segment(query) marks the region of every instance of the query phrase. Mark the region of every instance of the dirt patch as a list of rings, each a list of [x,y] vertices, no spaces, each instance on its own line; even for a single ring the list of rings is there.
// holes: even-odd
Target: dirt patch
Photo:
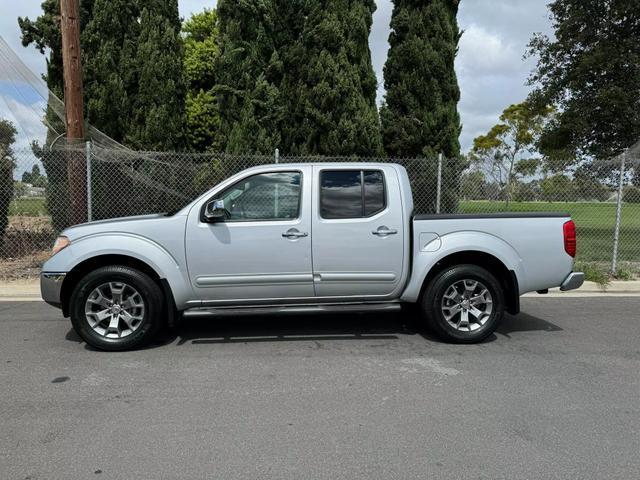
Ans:
[[[36,278],[39,276],[42,264],[50,257],[50,250],[46,251],[38,252],[31,255],[14,258],[0,258],[0,280],[18,280]]]
[[[49,256],[51,247],[55,237],[50,217],[44,216],[18,216],[9,216],[9,223],[0,247],[0,280],[11,280],[33,278],[39,275],[40,267]]]

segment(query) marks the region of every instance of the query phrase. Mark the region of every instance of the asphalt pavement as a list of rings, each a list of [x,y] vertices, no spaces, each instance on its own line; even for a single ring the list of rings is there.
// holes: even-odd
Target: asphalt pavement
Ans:
[[[498,333],[482,344],[464,346],[441,343],[423,329],[412,314],[273,317],[188,321],[147,350],[109,354],[93,350],[81,342],[59,311],[40,302],[3,302],[0,309],[0,480],[9,479],[385,479],[441,478],[446,479],[640,479],[640,297],[522,298],[523,314],[508,317]]]

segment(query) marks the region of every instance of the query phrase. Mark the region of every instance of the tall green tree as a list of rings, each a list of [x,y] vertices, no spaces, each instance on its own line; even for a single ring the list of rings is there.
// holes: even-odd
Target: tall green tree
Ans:
[[[182,29],[184,37],[184,68],[187,85],[186,104],[185,103],[186,118],[185,122],[189,147],[196,151],[217,151],[221,149],[220,126],[220,114],[217,106],[214,89],[215,85],[215,66],[219,52],[218,43],[218,35],[217,14],[215,10],[206,9],[202,12],[194,14],[184,22]]]
[[[435,191],[435,159],[440,153],[447,159],[443,169],[443,191],[442,206],[444,211],[453,211],[457,206],[457,180],[462,167],[459,140],[461,128],[457,106],[460,96],[454,65],[460,34],[457,23],[458,0],[394,0],[394,8],[391,21],[390,48],[384,69],[385,101],[381,109],[382,134],[386,153],[392,157],[427,157],[424,164],[415,166],[416,172],[412,172],[415,187]],[[433,211],[433,201],[423,204],[415,204],[418,210]]]
[[[15,162],[13,154],[12,146],[15,141],[17,131],[14,125],[8,120],[0,119],[0,248],[1,246],[8,223],[9,206],[13,197],[14,188],[13,173],[15,166]]]
[[[574,162],[609,159],[635,143],[640,137],[640,7],[637,1],[621,0],[553,0],[548,5],[554,33],[553,38],[540,34],[534,35],[529,44],[529,53],[539,59],[529,82],[535,86],[530,99],[539,104],[555,105],[559,113],[546,128],[539,147],[546,155]]]
[[[285,152],[295,154],[363,156],[381,155],[383,151],[376,101],[376,79],[372,66],[368,39],[372,23],[372,15],[376,8],[374,0],[318,0],[288,7],[289,16],[285,15],[285,20],[290,29],[290,36],[282,38],[283,44],[278,46],[283,76],[280,92],[286,114],[282,120],[282,147]],[[302,8],[302,22],[293,18]],[[287,10],[287,6],[282,6],[278,11]]]
[[[138,0],[140,7],[140,30],[137,39],[135,61],[138,68],[138,83],[135,95],[130,99],[133,109],[132,117],[127,138],[129,144],[138,149],[151,150],[180,150],[185,147],[184,116],[184,107],[186,90],[183,67],[183,47],[180,33],[181,25],[177,0]]]
[[[81,43],[83,62],[84,101],[86,118],[92,125],[117,141],[135,149],[154,150],[179,150],[185,146],[184,125],[184,105],[185,89],[183,71],[183,55],[177,0],[81,0]],[[49,89],[62,99],[62,65],[58,0],[45,0],[42,5],[43,14],[34,21],[19,18],[25,47],[32,43],[43,53],[49,52],[46,79]],[[116,162],[93,162],[94,219],[133,213],[131,195],[134,190],[132,181]],[[34,152],[43,162],[49,181],[47,187],[47,203],[56,231],[68,226],[68,198],[65,157],[58,152],[50,152],[48,147],[34,146]],[[56,137],[54,130],[64,131],[64,126],[54,113],[50,103],[47,114],[47,121],[56,128],[48,134],[47,145]],[[116,185],[112,182],[112,178],[120,178]],[[154,172],[140,172],[150,176]]]
[[[375,4],[373,0],[346,1],[342,0],[223,0],[218,4],[220,53],[216,68],[216,97],[220,114],[224,148],[229,152],[272,153],[276,146],[288,154],[319,155],[377,155],[382,153],[378,114],[375,102],[376,80],[371,64],[368,40]]]
[[[507,207],[512,196],[515,182],[520,178],[534,175],[540,166],[540,160],[536,155],[535,146],[540,134],[551,111],[547,107],[535,108],[528,103],[524,103],[511,105],[502,112],[499,123],[492,127],[487,134],[475,137],[470,155],[473,164],[486,172],[500,188]]]
[[[95,0],[91,18],[82,31],[83,73],[86,116],[88,122],[117,141],[123,143],[129,133],[133,112],[133,102],[138,89],[139,79],[139,68],[135,56],[140,29],[138,20],[139,12],[137,3],[129,0]]]
[[[177,0],[80,0],[84,98],[87,120],[95,127],[113,138],[134,148],[151,149],[155,148],[174,149],[184,146],[184,96],[183,53]],[[62,99],[62,63],[58,0],[45,0],[42,4],[43,13],[35,21],[25,18],[18,18],[24,47],[33,43],[42,54],[48,53],[46,81],[49,89]],[[154,130],[160,124],[163,128]]]
[[[217,13],[219,17],[219,55],[215,64],[216,85],[214,91],[220,115],[222,141],[221,145],[224,150],[231,153],[270,153],[279,145],[281,138],[277,127],[281,112],[279,93],[279,76],[269,68],[272,59],[276,54],[274,39],[274,21],[275,12],[273,0],[220,0],[217,5]]]
[[[461,129],[457,106],[460,96],[454,65],[460,35],[456,18],[458,7],[458,0],[394,0],[394,8],[391,21],[390,48],[384,69],[385,101],[381,111],[384,145],[388,154],[395,157],[434,156],[440,153],[449,158],[458,156],[460,147],[458,139]]]

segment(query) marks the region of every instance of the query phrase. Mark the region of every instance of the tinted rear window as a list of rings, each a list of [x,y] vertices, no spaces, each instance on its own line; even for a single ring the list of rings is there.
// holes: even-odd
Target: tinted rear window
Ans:
[[[385,208],[385,199],[384,180],[382,171],[344,170],[321,171],[320,182],[320,208],[321,216],[326,219],[359,218],[370,216]]]

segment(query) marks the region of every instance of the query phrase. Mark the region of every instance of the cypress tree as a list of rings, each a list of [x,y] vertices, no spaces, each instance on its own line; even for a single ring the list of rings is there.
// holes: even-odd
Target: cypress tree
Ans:
[[[219,22],[219,56],[216,63],[216,85],[214,89],[220,114],[222,148],[229,153],[256,153],[269,154],[278,146],[280,139],[277,126],[280,113],[278,77],[273,77],[273,70],[269,68],[273,57],[277,58],[274,42],[274,10],[272,0],[219,0],[217,7]]]
[[[287,24],[291,26],[290,43],[282,46],[280,52],[284,66],[280,95],[284,102],[286,115],[282,118],[283,150],[293,154],[348,155],[368,156],[382,154],[382,146],[378,114],[375,102],[376,92],[376,79],[372,67],[368,41],[375,4],[374,0],[318,0],[293,6],[298,10],[302,7],[303,13],[296,16],[304,18],[304,22],[287,19]],[[284,5],[279,11],[286,10]]]
[[[177,0],[140,0],[140,21],[135,60],[138,70],[138,87],[131,101],[133,109],[131,123],[127,137],[129,144],[138,149],[149,150],[179,150],[185,147],[184,123],[184,106],[186,90],[183,69],[183,47],[180,35],[181,23],[178,11]]]
[[[81,39],[86,117],[91,124],[117,141],[133,148],[167,150],[181,149],[184,145],[184,93],[182,45],[179,35],[180,25],[176,0],[81,0]],[[23,45],[33,44],[43,53],[49,48],[46,79],[49,89],[62,99],[62,64],[59,21],[59,0],[45,0],[42,5],[43,14],[34,21],[20,18],[19,23],[23,36]],[[143,195],[149,193],[133,187],[133,180],[124,174],[117,162],[93,162],[94,219],[136,213],[138,208],[130,193],[136,191]],[[56,231],[68,226],[66,170],[64,156],[36,146],[33,151],[43,162],[49,181],[47,187],[47,203]],[[64,126],[50,110],[47,114],[49,122],[56,125],[56,130],[64,131]],[[159,180],[175,173],[145,172]],[[50,131],[47,143],[53,140],[55,134]]]
[[[461,129],[457,106],[460,96],[454,65],[460,33],[457,24],[458,0],[394,0],[394,8],[391,21],[390,48],[384,69],[385,103],[381,109],[382,134],[386,153],[392,157],[426,157],[425,161],[412,166],[414,187],[435,193],[436,173],[435,157],[441,152],[446,160],[443,168],[443,195],[441,204],[444,211],[453,211],[457,206],[457,182],[461,169],[459,137]],[[435,198],[431,201],[415,204],[418,211],[434,211]]]
[[[117,141],[122,143],[129,131],[133,111],[132,104],[138,85],[138,68],[135,57],[136,45],[140,29],[138,21],[139,13],[136,3],[129,0],[95,0],[93,14],[82,33],[83,73],[86,116],[88,122]]]

